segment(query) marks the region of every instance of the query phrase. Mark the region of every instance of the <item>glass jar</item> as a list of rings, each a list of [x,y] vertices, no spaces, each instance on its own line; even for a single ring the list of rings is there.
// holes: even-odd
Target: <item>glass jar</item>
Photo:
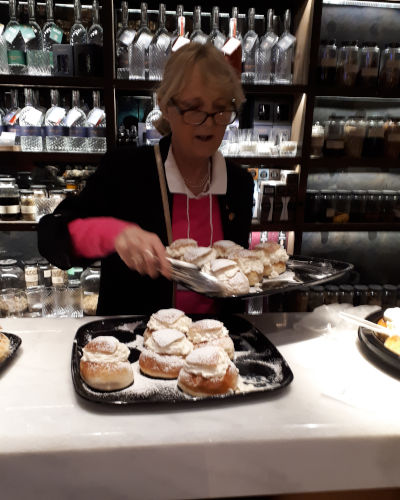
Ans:
[[[14,178],[10,177],[0,177],[0,220],[7,221],[12,221],[20,219],[20,210],[19,191],[18,187]]]
[[[326,156],[333,156],[335,157],[344,155],[344,123],[345,125],[344,117],[331,115],[325,123],[325,131],[324,154]]]
[[[26,295],[25,291],[18,288],[8,288],[0,290],[0,311],[2,316],[9,317],[22,317],[28,308],[28,304]]]
[[[25,283],[27,288],[35,286],[38,286],[39,282],[38,264],[36,259],[31,259],[29,260],[24,261],[24,269]]]
[[[397,286],[389,284],[383,286],[382,303],[382,308],[384,309],[396,307],[397,297]]]
[[[390,89],[397,88],[400,83],[400,43],[390,43],[385,45],[385,48],[382,54],[381,59],[379,78],[379,84],[382,89]]]
[[[336,193],[335,214],[333,218],[333,223],[348,223],[350,218],[350,213],[351,193],[350,191],[342,190],[338,190]]]
[[[354,298],[353,302],[354,306],[364,305],[368,303],[369,291],[368,286],[363,284],[359,284],[361,285],[354,285]]]
[[[367,190],[354,190],[351,194],[350,217],[350,222],[360,222],[364,221],[366,206]]]
[[[400,159],[400,118],[392,118],[385,121],[384,146],[384,153],[386,157],[396,159]]]
[[[370,305],[376,305],[382,307],[383,286],[376,284],[372,284],[368,286],[369,291],[368,302],[366,302]]]
[[[320,214],[318,218],[318,222],[333,222],[335,214],[336,206],[336,192],[333,190],[322,190],[321,193],[320,211],[319,212]]]
[[[37,184],[39,185],[31,185],[31,188],[30,188],[33,192],[36,199],[40,199],[48,197],[47,196],[47,190],[45,185]]]
[[[324,294],[324,303],[327,305],[334,303],[338,303],[339,301],[339,287],[336,285],[328,285],[325,287]]]
[[[68,277],[67,272],[55,266],[51,266],[51,274],[52,286],[64,286],[68,281]]]
[[[305,287],[301,289],[296,291],[295,298],[295,311],[298,312],[306,312],[308,311],[309,291],[308,287]]]
[[[354,289],[352,285],[344,284],[339,286],[339,303],[346,303],[353,304],[354,296]]]
[[[305,222],[317,222],[318,218],[318,212],[319,208],[317,204],[317,200],[319,192],[318,190],[307,190],[306,194],[305,209]]]
[[[35,200],[34,191],[30,189],[20,189],[20,202],[21,216],[22,220],[29,221],[36,221],[36,204]]]
[[[320,285],[318,285],[310,287],[309,294],[308,307],[308,311],[312,311],[316,308],[323,305],[324,303],[324,287]]]
[[[363,152],[363,156],[368,157],[379,157],[383,156],[384,152],[384,143],[385,127],[384,129],[385,121],[380,117],[367,117],[367,131],[364,142]]]
[[[376,87],[378,79],[380,56],[380,50],[376,42],[364,42],[362,45],[360,59],[360,83],[365,87]]]
[[[398,196],[396,191],[392,190],[382,190],[382,199],[380,216],[380,220],[384,222],[392,222],[394,219],[394,213],[396,204],[398,200]]]
[[[48,287],[52,286],[52,277],[51,266],[49,262],[45,259],[39,259],[38,262],[38,266],[39,284]]]
[[[20,189],[29,189],[31,185],[32,181],[32,173],[29,171],[21,171],[16,174],[16,181],[19,188]]]
[[[346,155],[355,158],[361,158],[363,150],[364,141],[366,134],[367,127],[367,123],[362,116],[353,116],[346,120],[344,127],[344,150]]]
[[[64,193],[66,198],[75,196],[79,193],[78,192],[76,189],[72,188],[67,188],[69,189],[63,189],[63,193]]]
[[[101,270],[101,266],[100,262],[96,262],[89,267],[81,273],[82,301],[82,306],[84,315],[96,315],[98,299],[99,295],[100,284]]]
[[[312,127],[311,150],[311,156],[317,157],[321,157],[323,149],[324,143],[324,137],[325,133],[324,128],[318,121]]]
[[[382,198],[382,193],[377,190],[367,190],[365,215],[364,218],[365,222],[378,222],[380,217]]]
[[[338,62],[337,77],[339,85],[350,86],[355,86],[357,81],[360,69],[360,50],[357,41],[347,42],[349,41],[343,41],[338,53]]]
[[[320,44],[319,53],[318,76],[320,84],[321,83],[329,85],[334,85],[336,81],[337,55],[338,49],[337,51],[336,40],[321,40]]]
[[[57,207],[66,197],[64,190],[60,190],[52,189],[54,190],[49,190],[48,196],[50,201],[51,211],[54,211]]]
[[[79,184],[77,180],[75,179],[68,178],[65,182],[65,188],[68,189],[78,190]]]
[[[25,286],[25,280],[24,273],[21,267],[17,266],[17,261],[14,259],[5,259],[0,261],[0,288],[14,288],[23,289]]]

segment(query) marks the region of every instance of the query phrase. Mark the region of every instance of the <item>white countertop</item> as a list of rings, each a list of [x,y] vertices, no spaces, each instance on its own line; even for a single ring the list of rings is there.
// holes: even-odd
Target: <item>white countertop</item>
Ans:
[[[336,490],[400,487],[400,377],[372,363],[361,348],[355,327],[315,331],[303,326],[311,314],[268,314],[253,319],[284,356],[294,374],[294,381],[283,391],[255,399],[235,401],[218,401],[211,404],[143,405],[124,407],[113,407],[87,402],[75,393],[71,377],[71,354],[73,338],[79,325],[98,318],[70,319],[0,319],[3,329],[20,335],[22,344],[15,358],[0,374],[0,445],[1,499],[85,498],[89,495],[97,500],[127,498],[203,498]]]

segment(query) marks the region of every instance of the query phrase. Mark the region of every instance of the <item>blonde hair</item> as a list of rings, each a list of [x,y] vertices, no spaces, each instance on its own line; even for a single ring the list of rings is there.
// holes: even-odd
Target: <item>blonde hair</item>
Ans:
[[[158,104],[161,109],[165,109],[168,105],[171,99],[179,94],[184,88],[195,65],[198,65],[201,72],[204,77],[204,82],[212,88],[220,91],[222,96],[228,96],[228,99],[234,99],[236,108],[238,111],[245,100],[241,84],[235,71],[225,58],[221,51],[217,50],[210,42],[203,45],[195,42],[191,42],[171,54],[165,67],[163,79],[157,91]],[[153,123],[160,133],[164,135],[168,134],[171,130],[168,121],[162,117]]]

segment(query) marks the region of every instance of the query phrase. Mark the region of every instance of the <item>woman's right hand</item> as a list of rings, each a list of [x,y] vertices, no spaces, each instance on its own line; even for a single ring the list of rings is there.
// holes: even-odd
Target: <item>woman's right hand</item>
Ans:
[[[144,230],[137,226],[132,225],[123,230],[115,239],[115,250],[127,266],[143,275],[148,275],[155,279],[160,273],[167,278],[171,279],[171,266],[167,258],[166,249],[157,235]]]

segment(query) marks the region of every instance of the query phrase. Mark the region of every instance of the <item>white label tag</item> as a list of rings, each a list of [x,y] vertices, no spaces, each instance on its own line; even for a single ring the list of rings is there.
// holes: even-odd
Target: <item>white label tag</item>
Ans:
[[[52,277],[52,283],[55,284],[60,284],[64,283],[64,279],[63,277],[53,276]]]
[[[166,53],[170,47],[171,39],[169,36],[164,33],[162,33],[157,40],[157,48],[161,51]]]
[[[223,46],[222,51],[223,53],[229,55],[233,54],[233,53],[241,44],[241,43],[238,39],[234,38],[232,38],[227,41],[227,43]]]
[[[244,52],[251,52],[258,38],[257,36],[249,36],[244,42],[244,48],[243,46]]]
[[[66,119],[66,126],[69,127],[82,115],[75,109],[73,107],[68,113]]]
[[[345,64],[344,66],[344,70],[348,73],[358,73],[359,69],[359,66],[356,64]]]
[[[36,207],[33,205],[25,205],[21,204],[21,213],[24,214],[32,214],[36,213]]]
[[[39,110],[32,107],[31,107],[26,114],[25,117],[26,120],[29,125],[34,126],[40,125],[41,120],[42,116],[42,112]]]
[[[2,132],[0,138],[0,144],[3,145],[13,145],[15,144],[15,140],[16,134],[15,132]]]
[[[13,26],[11,26],[7,28],[4,35],[7,42],[11,44],[14,40],[18,34],[20,30],[19,27]]]
[[[6,209],[6,213],[9,214],[16,214],[20,213],[20,205],[9,205],[5,207]]]
[[[44,273],[44,278],[50,278],[51,276],[51,270],[45,270]]]
[[[123,31],[120,36],[119,39],[121,43],[127,46],[131,45],[136,34],[136,31],[132,29],[127,29]]]
[[[272,48],[277,42],[279,38],[275,33],[269,33],[265,35],[265,36],[262,40],[260,46],[260,50],[266,52],[271,50]]]
[[[53,124],[59,125],[64,117],[66,113],[65,109],[57,106],[54,106],[50,111],[48,117],[47,117],[49,121]]]
[[[30,274],[25,274],[25,281],[28,283],[30,283],[38,281],[38,274],[28,275]]]
[[[4,24],[0,23],[0,37],[3,33],[4,29]]]
[[[285,34],[287,35],[281,37],[279,41],[277,42],[277,46],[278,46],[280,50],[284,50],[285,51],[289,49],[294,43],[296,41],[296,37],[289,33]]]
[[[88,119],[88,123],[94,126],[96,126],[100,124],[100,123],[103,119],[105,115],[105,113],[102,109],[98,108],[94,108]]]
[[[174,52],[178,50],[182,47],[191,42],[190,41],[188,38],[187,38],[183,36],[179,36],[176,40],[172,48],[172,52]]]
[[[361,73],[361,75],[365,77],[370,77],[368,76],[374,77],[378,76],[378,68],[362,68]]]

